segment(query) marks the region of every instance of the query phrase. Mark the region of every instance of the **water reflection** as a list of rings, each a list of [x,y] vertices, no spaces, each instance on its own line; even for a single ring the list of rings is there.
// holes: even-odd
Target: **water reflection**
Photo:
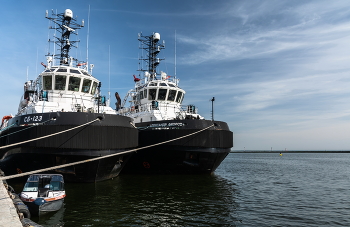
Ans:
[[[67,227],[74,226],[217,226],[235,226],[239,223],[236,212],[238,205],[236,200],[238,192],[237,187],[230,177],[226,177],[219,169],[216,174],[210,175],[151,175],[147,176],[133,175],[123,175],[111,180],[100,182],[93,184],[82,184],[66,183],[66,196],[63,208],[57,212],[48,214],[40,217],[33,217],[32,220],[44,226],[63,226]],[[11,181],[10,183],[15,189],[18,194],[23,189],[23,182],[19,182]]]
[[[71,183],[66,185],[66,191],[67,195],[64,208],[51,217],[40,217],[38,223],[47,226],[57,226],[64,225],[65,227],[74,226],[211,226],[215,225],[222,226],[235,226],[237,220],[235,216],[237,203],[235,202],[236,194],[235,184],[217,175],[193,175],[187,176],[159,175],[149,176],[127,175],[110,180],[93,184],[75,184]]]

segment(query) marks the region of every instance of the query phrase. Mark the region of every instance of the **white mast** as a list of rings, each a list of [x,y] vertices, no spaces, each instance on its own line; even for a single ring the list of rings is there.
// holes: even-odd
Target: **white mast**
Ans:
[[[110,101],[111,97],[110,92],[110,44],[109,47],[109,83],[108,98],[108,106],[110,106]]]
[[[175,72],[174,76],[176,79],[176,29],[175,32],[175,71],[174,74]]]
[[[89,63],[88,59],[89,51],[88,53],[89,41],[89,32],[90,16],[90,6],[89,4],[88,18],[88,22],[87,37],[87,56],[86,65],[87,69],[86,67],[87,72],[89,72]]]

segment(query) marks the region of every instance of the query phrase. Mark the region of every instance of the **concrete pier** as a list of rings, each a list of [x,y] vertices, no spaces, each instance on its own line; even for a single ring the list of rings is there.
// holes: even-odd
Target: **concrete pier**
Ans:
[[[0,227],[10,227],[8,226],[15,227],[23,227],[11,198],[9,196],[7,190],[4,185],[2,181],[0,181]]]

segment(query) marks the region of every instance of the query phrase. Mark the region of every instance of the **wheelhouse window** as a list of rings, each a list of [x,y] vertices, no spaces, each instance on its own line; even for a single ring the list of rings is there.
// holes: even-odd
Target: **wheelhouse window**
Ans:
[[[64,75],[55,75],[55,90],[65,90],[66,84],[66,76]]]
[[[79,91],[80,84],[81,78],[77,77],[70,76],[69,80],[68,89],[70,91]]]
[[[167,86],[167,84],[165,83],[160,83],[160,86]]]
[[[181,91],[179,91],[176,98],[176,102],[181,103],[182,102],[182,98],[183,94]]]
[[[56,69],[50,68],[52,69],[46,69],[45,72],[52,72]]]
[[[91,90],[91,94],[94,95],[96,91],[97,86],[97,82],[93,82],[93,85]]]
[[[48,76],[43,76],[43,90],[52,90],[52,76],[50,75],[46,75]]]
[[[151,100],[155,100],[156,99],[156,95],[157,89],[147,89],[149,90],[149,94],[148,99]]]
[[[70,69],[70,73],[79,74],[81,74],[79,70],[74,69]]]
[[[147,86],[157,86],[157,83],[151,83]]]
[[[55,72],[67,72],[67,69],[65,68],[60,68]]]
[[[82,92],[87,93],[89,92],[92,81],[88,79],[84,79],[83,82],[82,88]]]
[[[179,103],[181,104],[183,101],[185,93],[184,95],[183,93]]]
[[[171,87],[177,87],[174,85],[169,83],[168,85]]]
[[[144,98],[147,98],[147,89],[146,89],[142,92],[144,92]]]
[[[139,96],[140,94],[140,100],[144,98],[144,91],[142,91],[144,90],[140,91]]]
[[[168,99],[166,100],[170,101],[174,101],[176,96],[176,92],[178,91],[174,90],[170,90],[168,95]]]
[[[158,100],[165,100],[166,98],[167,93],[167,89],[159,89],[158,94]]]

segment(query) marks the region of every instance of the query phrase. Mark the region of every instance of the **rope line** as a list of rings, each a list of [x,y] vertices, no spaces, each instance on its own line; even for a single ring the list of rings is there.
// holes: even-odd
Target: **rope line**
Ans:
[[[46,168],[18,174],[4,177],[0,177],[0,181],[24,176],[41,172],[48,171],[60,168],[68,167],[69,166],[81,164],[106,158],[118,155],[125,154],[152,147],[166,143],[178,140],[192,135],[197,134],[210,128],[214,126],[214,124],[211,125],[205,128],[190,134],[173,139],[155,144],[146,146],[140,148],[136,148],[131,150],[126,151],[113,154],[106,155],[101,157],[98,157],[81,161],[65,164],[53,167]]]
[[[75,127],[59,132],[48,135],[33,139],[25,141],[20,142],[13,144],[8,145],[0,147],[0,149],[4,149],[5,148],[14,146],[19,145],[21,144],[30,142],[42,139],[53,136],[66,132],[79,128],[92,123],[96,121],[98,121],[101,119],[97,118],[94,120],[81,125],[79,125]]]

